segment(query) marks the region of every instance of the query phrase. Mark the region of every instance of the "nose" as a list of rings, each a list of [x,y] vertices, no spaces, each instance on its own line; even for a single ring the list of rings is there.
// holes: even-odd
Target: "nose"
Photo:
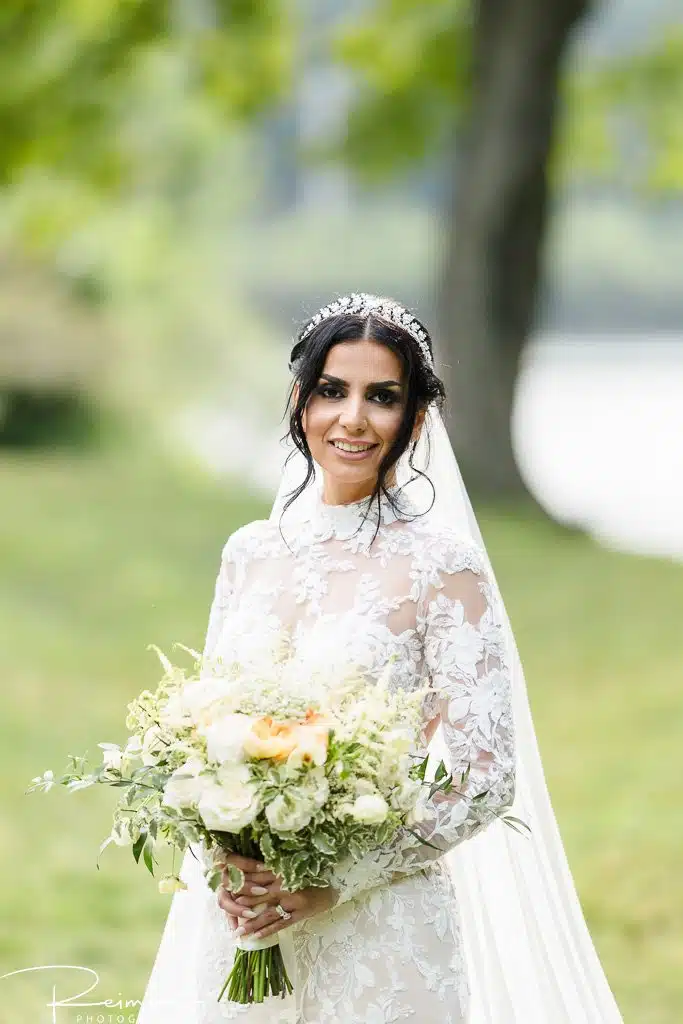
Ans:
[[[339,415],[339,422],[342,427],[350,433],[361,432],[365,430],[367,426],[367,418],[365,414],[363,402],[361,397],[356,398],[349,396],[344,403]]]

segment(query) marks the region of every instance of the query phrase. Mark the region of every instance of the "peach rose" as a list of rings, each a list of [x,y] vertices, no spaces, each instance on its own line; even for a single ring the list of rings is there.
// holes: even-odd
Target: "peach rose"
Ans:
[[[290,765],[298,768],[304,763],[314,764],[319,766],[325,763],[329,734],[329,727],[321,716],[309,710],[304,721],[298,722],[277,722],[269,717],[263,717],[254,722],[244,742],[244,751],[247,757],[259,759],[287,760]]]
[[[246,756],[258,759],[264,759],[285,760],[297,745],[296,734],[297,727],[295,723],[287,722],[277,722],[267,716],[256,720],[246,737],[243,746]]]

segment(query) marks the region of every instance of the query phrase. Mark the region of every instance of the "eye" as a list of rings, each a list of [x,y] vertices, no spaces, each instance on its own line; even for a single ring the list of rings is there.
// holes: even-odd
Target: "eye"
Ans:
[[[319,385],[316,389],[316,393],[324,398],[333,399],[337,398],[341,396],[341,391],[339,387],[329,383]]]
[[[387,389],[383,389],[376,392],[372,395],[373,400],[377,401],[377,404],[390,406],[399,400],[399,395],[395,391]]]

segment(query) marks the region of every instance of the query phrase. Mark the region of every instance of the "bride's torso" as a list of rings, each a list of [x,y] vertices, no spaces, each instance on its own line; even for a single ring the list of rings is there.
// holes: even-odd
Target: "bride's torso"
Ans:
[[[373,679],[387,670],[390,686],[412,689],[425,683],[423,643],[427,594],[439,585],[440,572],[453,569],[454,537],[422,521],[416,509],[398,495],[398,511],[383,497],[380,508],[365,519],[366,504],[326,506],[317,494],[309,504],[306,516],[252,522],[234,533],[225,549],[230,560],[231,588],[213,655],[225,663],[236,661],[243,665],[267,663],[284,642],[303,669],[324,670],[352,664]],[[458,557],[465,569],[476,556],[469,543],[463,540]],[[425,699],[424,724],[434,716],[433,701]]]

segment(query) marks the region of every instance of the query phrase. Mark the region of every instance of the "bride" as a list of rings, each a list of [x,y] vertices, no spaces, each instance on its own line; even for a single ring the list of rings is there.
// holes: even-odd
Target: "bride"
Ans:
[[[246,873],[242,890],[208,889],[201,871],[202,849],[187,851],[180,875],[189,887],[173,900],[137,1024],[210,1024],[239,1018],[250,1024],[385,1024],[410,1020],[426,1024],[619,1024],[620,1016],[584,920],[547,792],[519,659],[504,605],[439,412],[445,390],[435,371],[431,339],[423,324],[397,303],[363,293],[344,297],[321,309],[301,330],[291,355],[290,452],[270,518],[237,529],[224,546],[203,656],[251,663],[269,657],[285,637],[305,668],[351,661],[375,679],[391,664],[392,686],[413,688],[430,681],[423,707],[422,743],[467,777],[449,794],[436,793],[419,828],[426,843],[411,834],[355,864],[350,858],[338,868],[332,886],[289,893],[258,862],[231,857]],[[295,987],[291,998],[246,1007],[215,1000],[231,967],[236,937],[277,935]],[[518,833],[497,819],[510,810],[532,830]],[[265,902],[269,908],[256,916],[252,908]],[[471,799],[487,790],[485,802]]]

